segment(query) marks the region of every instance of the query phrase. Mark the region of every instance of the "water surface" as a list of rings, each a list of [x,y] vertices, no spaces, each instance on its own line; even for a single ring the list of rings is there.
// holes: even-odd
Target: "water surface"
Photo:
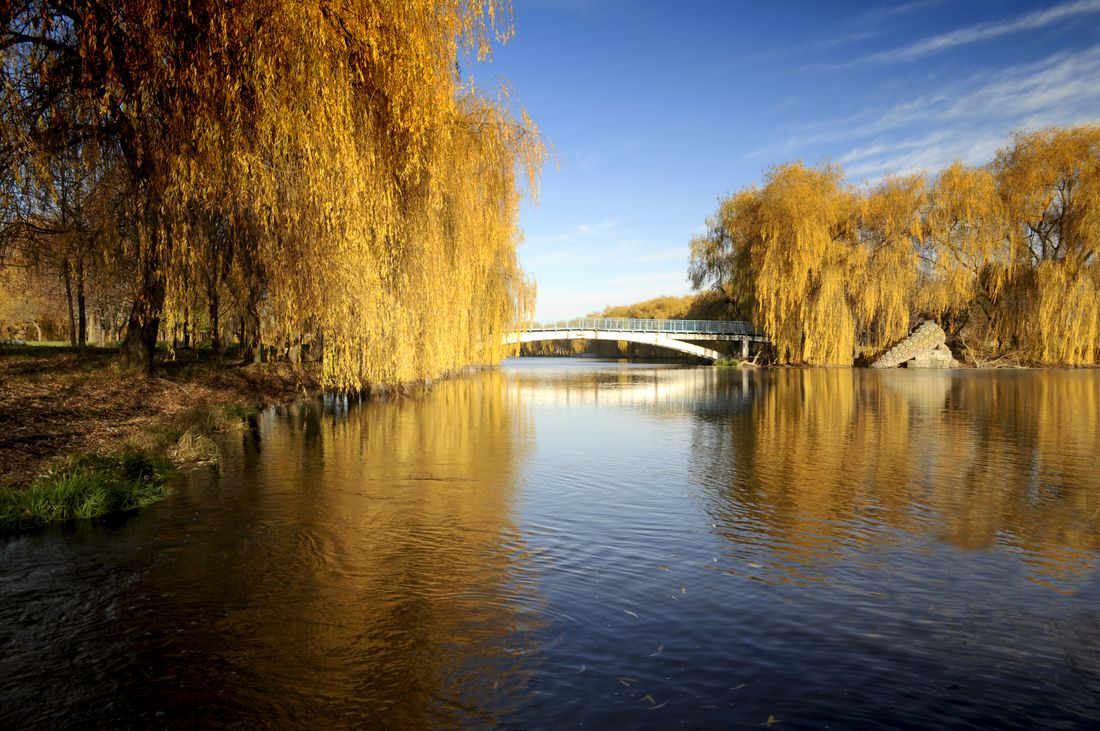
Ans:
[[[924,372],[833,369],[749,371],[524,358],[497,370],[441,383],[425,398],[364,404],[331,398],[265,412],[252,429],[227,437],[221,464],[182,475],[168,500],[120,520],[5,539],[0,544],[0,724],[15,727],[296,726],[534,728],[727,728],[779,723],[781,728],[1084,727],[1100,723],[1100,374],[1094,371]]]

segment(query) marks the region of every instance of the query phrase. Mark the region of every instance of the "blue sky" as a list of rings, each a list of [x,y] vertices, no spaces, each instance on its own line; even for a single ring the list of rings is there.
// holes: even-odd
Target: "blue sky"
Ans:
[[[557,160],[543,171],[539,204],[523,207],[521,261],[540,286],[536,316],[540,321],[570,317],[663,294],[687,294],[688,244],[722,196],[760,180],[770,166],[794,160],[840,162],[853,182],[873,182],[888,173],[935,172],[955,160],[982,165],[1019,130],[1100,120],[1100,1],[926,0],[893,3],[628,1],[624,0],[515,0],[516,35],[474,71],[476,83],[489,89],[501,78],[512,87],[513,101],[531,112]]]

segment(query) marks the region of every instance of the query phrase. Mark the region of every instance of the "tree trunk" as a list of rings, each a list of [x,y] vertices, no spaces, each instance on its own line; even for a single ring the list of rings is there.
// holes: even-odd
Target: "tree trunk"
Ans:
[[[190,313],[189,307],[185,307],[184,312],[184,319],[182,325],[182,347],[185,349],[190,349],[191,345]]]
[[[260,332],[260,321],[258,315],[253,311],[251,302],[249,308],[245,313],[242,320],[242,362],[246,364],[257,364],[262,362],[262,348]]]
[[[71,269],[69,261],[67,259],[62,262],[64,289],[65,287],[69,325],[69,338],[71,346],[77,347],[76,321],[74,307]]]
[[[216,289],[210,292],[209,305],[209,317],[211,325],[211,349],[215,352],[221,352],[221,341],[219,329],[219,303]]]
[[[242,362],[246,364],[257,364],[262,362],[262,351],[261,322],[259,316],[259,308],[260,294],[258,285],[249,284],[247,298],[242,316]]]
[[[127,321],[126,330],[120,348],[120,357],[124,366],[141,370],[147,373],[152,371],[161,315],[165,299],[165,284],[162,273],[153,261],[147,261],[143,267],[141,286],[134,301]]]
[[[76,276],[78,320],[77,325],[77,346],[82,350],[86,349],[87,341],[87,323],[85,289],[85,276],[83,260],[82,257],[77,259]]]

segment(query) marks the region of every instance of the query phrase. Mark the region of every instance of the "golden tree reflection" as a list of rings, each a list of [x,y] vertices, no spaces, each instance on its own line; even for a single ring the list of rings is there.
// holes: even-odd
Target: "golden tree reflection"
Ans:
[[[891,530],[924,533],[965,550],[1005,547],[1017,552],[1036,580],[1054,585],[1091,572],[1100,543],[1100,376],[1094,372],[1040,371],[1013,373],[967,372],[959,373],[895,371],[881,374],[855,370],[807,369],[769,372],[754,375],[759,387],[749,418],[728,420],[721,438],[734,448],[708,442],[709,457],[699,469],[726,473],[724,493],[713,497],[713,508],[724,520],[724,531],[737,539],[769,544],[799,565],[801,578],[812,577],[810,567],[840,559],[853,544],[879,541],[889,544]],[[764,529],[764,535],[744,536],[745,511]],[[715,466],[717,459],[729,460],[731,467]]]
[[[302,404],[262,416],[258,429],[244,437],[223,463],[227,478],[248,483],[241,492],[254,503],[241,511],[251,519],[252,534],[226,544],[231,552],[208,564],[181,568],[196,585],[209,585],[225,573],[239,582],[223,588],[229,606],[211,643],[216,654],[243,676],[270,679],[290,697],[327,694],[336,700],[340,719],[357,718],[372,725],[426,728],[490,723],[523,696],[534,646],[526,638],[539,627],[538,596],[531,588],[525,545],[513,520],[516,474],[526,449],[528,429],[500,372],[440,382],[429,397],[372,402],[364,408],[338,400]]]

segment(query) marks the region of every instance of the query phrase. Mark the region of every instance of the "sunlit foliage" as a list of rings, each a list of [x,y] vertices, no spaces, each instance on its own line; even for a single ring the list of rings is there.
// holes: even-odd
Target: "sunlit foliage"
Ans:
[[[841,365],[881,351],[905,335],[910,325],[923,318],[937,318],[956,342],[988,354],[1008,354],[1043,363],[1090,364],[1100,363],[1100,127],[1087,126],[1021,135],[986,168],[969,168],[957,162],[929,182],[922,176],[889,179],[871,189],[844,184],[842,169],[831,165],[807,168],[801,162],[772,169],[761,187],[746,188],[721,201],[704,234],[693,240],[690,276],[696,288],[712,288],[751,309],[751,315],[771,338],[781,362]]]
[[[165,317],[170,325],[217,319],[226,298],[239,317],[248,353],[310,347],[321,351],[328,383],[342,387],[423,377],[500,356],[499,333],[527,313],[533,292],[515,257],[520,172],[532,190],[544,154],[535,127],[525,114],[513,115],[505,93],[490,97],[459,76],[463,59],[486,57],[492,40],[510,35],[510,8],[501,0],[385,0],[349,2],[99,2],[59,3],[24,2],[4,19],[4,141],[17,155],[23,189],[48,189],[47,163],[66,149],[117,155],[127,178],[129,213],[117,253],[136,264],[134,297],[124,352],[131,361],[146,365]]]
[[[601,312],[593,316],[601,317],[655,319],[686,319],[695,299],[691,294],[683,296],[661,296],[629,305],[608,306]]]
[[[855,326],[852,281],[850,273],[856,197],[841,184],[842,171],[830,166],[810,168],[798,163],[772,169],[763,187],[744,190],[721,204],[718,215],[708,223],[708,234],[693,240],[691,278],[697,288],[705,283],[728,285],[741,292],[741,299],[753,300],[756,318],[774,342],[781,362],[850,363],[853,354]]]
[[[999,152],[992,168],[1003,205],[1012,257],[1009,263],[1015,280],[1015,296],[1005,304],[1030,310],[1033,322],[1010,321],[1010,313],[1001,311],[999,336],[1044,362],[1098,363],[1100,347],[1100,126],[1053,130],[1018,136],[1011,148]]]

